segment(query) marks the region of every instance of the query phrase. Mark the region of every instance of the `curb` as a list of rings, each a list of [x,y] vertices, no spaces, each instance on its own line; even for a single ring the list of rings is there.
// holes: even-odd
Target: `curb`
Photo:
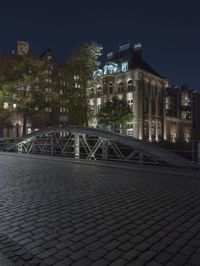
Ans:
[[[117,163],[110,161],[106,163],[101,161],[95,161],[84,159],[77,159],[64,157],[54,156],[45,155],[27,154],[23,154],[11,152],[0,152],[0,155],[5,156],[11,156],[21,158],[32,159],[47,160],[59,162],[66,162],[76,164],[84,164],[96,166],[101,167],[122,169],[129,170],[136,170],[144,172],[158,173],[168,175],[174,175],[184,177],[196,178],[200,178],[200,171],[199,171],[195,169],[188,169],[172,168],[170,165],[169,167],[165,166],[160,166],[154,165],[156,166],[145,165],[131,164],[128,165],[122,162],[118,163]],[[155,169],[155,167],[159,167],[159,169]]]

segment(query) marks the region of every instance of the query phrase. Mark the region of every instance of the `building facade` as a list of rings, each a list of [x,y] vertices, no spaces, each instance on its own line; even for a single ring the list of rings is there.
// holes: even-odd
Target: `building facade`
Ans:
[[[90,126],[97,127],[98,125],[96,117],[98,112],[103,104],[114,96],[125,99],[131,108],[133,115],[133,120],[120,132],[126,135],[132,136],[139,139],[143,139],[151,141],[159,141],[164,140],[172,142],[183,141],[189,142],[194,134],[194,126],[198,133],[199,127],[199,102],[198,93],[195,93],[186,86],[182,86],[180,89],[175,87],[170,87],[166,78],[162,76],[144,61],[142,54],[142,48],[141,44],[136,44],[132,49],[128,44],[119,47],[119,51],[115,53],[109,53],[107,57],[107,61],[103,68],[98,69],[94,72],[95,86],[90,89],[90,105],[93,111],[94,118],[90,120]]]
[[[42,64],[43,79],[41,83],[40,82],[33,88],[36,101],[32,107],[34,115],[28,115],[26,118],[26,126],[25,130],[26,134],[30,133],[33,131],[49,126],[58,126],[60,121],[61,109],[61,97],[62,99],[61,91],[63,86],[62,73],[62,69],[59,65],[53,53],[50,49],[46,49],[41,55],[38,59]],[[24,116],[22,112],[18,111],[15,104],[13,103],[12,112],[8,112],[8,116],[5,124],[5,120],[6,114],[3,121],[1,118],[0,124],[1,132],[1,136],[8,137],[22,137],[24,134],[23,130],[24,124]],[[16,48],[9,55],[2,53],[0,60],[2,64],[9,61],[12,65],[12,59],[16,56],[25,56],[29,55],[33,57],[30,45],[26,42],[22,41],[18,41],[16,44]],[[4,109],[5,115],[7,110],[5,109],[10,109],[7,102],[4,102]],[[30,88],[24,87],[24,93],[29,94]],[[17,87],[16,94],[21,92]]]
[[[92,127],[98,127],[97,114],[106,101],[111,100],[114,96],[126,100],[132,111],[132,120],[123,127],[120,128],[120,133],[140,139],[144,139],[150,141],[188,142],[192,139],[200,139],[200,94],[185,85],[179,87],[169,86],[167,78],[161,75],[144,61],[142,51],[142,47],[139,42],[132,47],[128,44],[120,46],[118,52],[108,54],[106,63],[95,71],[93,75],[94,81],[89,89],[89,104],[93,114],[88,124]],[[36,115],[32,117],[27,117],[26,126],[26,133],[49,126],[65,126],[70,120],[66,97],[65,79],[63,71],[63,66],[59,65],[52,51],[48,49],[42,53],[39,59],[43,64],[43,69],[46,74],[46,78],[42,87],[35,88],[38,92],[38,100],[33,107]],[[0,118],[0,136],[22,137],[23,133],[23,115],[19,112],[12,112],[11,116],[8,111],[8,117]],[[0,63],[3,64],[8,60],[12,65],[12,56],[16,56],[32,55],[31,48],[27,42],[22,41],[18,41],[16,45],[16,49],[9,55],[0,52]],[[74,75],[74,90],[79,89],[78,76]],[[45,119],[41,119],[40,115],[41,111],[41,105],[45,115]],[[52,91],[57,95],[56,101],[52,97]],[[8,107],[6,101],[4,104],[4,113]],[[43,105],[37,103],[43,99]]]
[[[133,113],[133,121],[127,125],[126,129],[122,129],[124,134],[140,139],[147,139],[150,141],[156,140],[157,141],[162,138],[166,138],[165,115],[163,108],[165,90],[168,84],[167,79],[159,74],[142,59],[142,48],[140,43],[131,48],[129,44],[121,46],[117,53],[108,53],[108,61],[102,69],[98,69],[94,74],[94,78],[97,80],[95,88],[91,88],[94,92],[94,98],[90,98],[90,103],[93,107],[95,116],[101,107],[107,100],[111,100],[113,96],[126,99],[127,102]],[[94,119],[91,123],[92,126],[97,126],[97,121]]]

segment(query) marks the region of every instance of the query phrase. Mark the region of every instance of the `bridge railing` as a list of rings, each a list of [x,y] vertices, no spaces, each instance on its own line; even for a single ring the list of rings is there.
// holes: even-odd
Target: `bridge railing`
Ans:
[[[6,143],[2,144],[2,150],[13,151],[20,153],[34,153],[81,158],[99,160],[115,160],[129,162],[143,163],[172,165],[180,167],[195,167],[194,163],[198,157],[198,151],[197,153],[194,143],[185,150],[180,146],[170,145],[166,142],[152,143],[147,141],[139,140],[133,137],[123,136],[119,134],[91,128],[81,127],[67,127],[63,128],[57,127],[52,128],[46,128],[30,134],[21,139],[16,139],[11,143]],[[191,157],[191,161],[183,159],[185,158]],[[191,147],[192,155],[188,156]]]
[[[199,163],[200,165],[200,140],[192,140],[191,142],[187,143],[185,143],[180,146],[180,144],[177,145],[173,143],[171,144],[168,143],[164,145],[161,145],[161,147],[165,147],[167,153],[167,151],[173,152],[193,162]],[[53,151],[50,149],[51,145],[50,141],[47,141],[46,146],[46,150],[42,150],[43,143],[37,143],[35,152],[42,153],[57,155],[61,155],[59,151],[60,146],[59,145],[59,144],[54,142],[54,149]],[[20,142],[26,139],[24,138],[13,138],[12,140],[6,141],[7,140],[3,141],[2,140],[1,138],[0,145],[0,151],[6,151],[9,146],[13,143],[16,142]],[[84,149],[84,145],[80,144],[81,152],[81,157],[85,157],[86,153]],[[122,147],[120,148],[124,151],[125,155],[127,152],[132,150],[132,148],[126,147]],[[67,155],[70,156],[70,152],[66,153],[64,150],[62,154],[63,156]],[[60,136],[60,142],[65,141],[65,137],[61,138]],[[94,139],[93,137],[93,141],[97,141],[99,139]],[[45,140],[45,138],[40,138],[40,140]],[[117,156],[113,155],[113,159]],[[18,152],[17,148],[17,146],[15,150],[16,151]],[[160,145],[161,144],[157,143],[156,144],[160,146]],[[71,152],[72,156],[73,158],[73,152]],[[34,153],[31,150],[30,153]],[[98,153],[97,156],[98,158]]]
[[[92,136],[83,137],[79,137],[78,142],[78,150],[76,150],[76,136],[74,136],[70,139],[69,137],[48,137],[40,137],[27,142],[26,138],[18,139],[14,141],[20,142],[10,151],[14,151],[20,153],[25,153],[40,154],[62,156],[69,157],[73,157],[82,159],[101,160],[123,161],[147,164],[157,164],[157,161],[152,159],[148,155],[134,149],[125,145],[101,138],[96,137]],[[4,149],[8,148],[10,144],[4,147]]]

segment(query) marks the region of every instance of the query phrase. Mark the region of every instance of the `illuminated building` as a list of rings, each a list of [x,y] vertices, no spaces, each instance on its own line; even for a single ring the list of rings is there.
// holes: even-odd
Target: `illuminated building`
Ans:
[[[132,49],[128,43],[127,45],[119,46],[119,51],[116,53],[109,53],[107,57],[108,61],[103,68],[94,72],[94,78],[97,79],[95,88],[91,88],[94,92],[94,98],[89,101],[93,106],[94,113],[96,114],[103,103],[109,99],[116,95],[120,98],[125,98],[132,109],[133,115],[133,119],[131,123],[127,124],[126,128],[122,129],[121,133],[141,139],[147,139],[150,141],[155,140],[157,141],[162,138],[166,138],[165,118],[165,114],[163,109],[165,90],[168,84],[167,79],[159,74],[142,59],[142,48],[141,44],[136,44]],[[96,122],[94,118],[91,122],[91,126],[96,126]]]
[[[98,126],[96,116],[101,107],[107,100],[111,100],[113,96],[126,99],[127,103],[131,107],[133,114],[133,118],[132,122],[127,124],[125,128],[120,128],[120,133],[140,139],[145,139],[151,141],[155,141],[166,140],[171,142],[184,141],[189,142],[193,136],[194,126],[198,127],[197,119],[200,119],[200,111],[197,107],[197,101],[200,107],[199,99],[196,95],[196,99],[195,106],[193,100],[195,93],[186,86],[183,86],[179,89],[175,87],[169,87],[167,79],[162,76],[143,60],[142,53],[142,47],[140,43],[135,45],[132,49],[129,44],[123,45],[119,47],[119,51],[115,53],[109,53],[107,56],[107,61],[103,67],[98,69],[94,72],[95,86],[90,89],[90,105],[93,112],[93,118],[90,122],[90,126],[94,127]],[[192,115],[195,111],[196,118]]]

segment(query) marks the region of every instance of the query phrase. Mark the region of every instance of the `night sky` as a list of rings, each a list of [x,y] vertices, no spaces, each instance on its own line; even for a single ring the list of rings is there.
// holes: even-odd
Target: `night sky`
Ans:
[[[142,42],[144,59],[161,74],[168,77],[170,84],[188,84],[191,88],[200,89],[200,1],[196,0],[185,1],[173,0],[145,0],[91,1],[84,0],[80,1],[56,0],[0,0],[0,31],[1,35],[0,49],[6,52],[10,52],[14,48],[17,40],[23,40],[30,43],[35,55],[39,55],[47,48],[51,48],[60,62],[64,62],[77,43],[95,41],[103,45],[105,55],[109,52],[118,50],[119,44],[124,44],[130,41],[132,45],[138,42]]]

